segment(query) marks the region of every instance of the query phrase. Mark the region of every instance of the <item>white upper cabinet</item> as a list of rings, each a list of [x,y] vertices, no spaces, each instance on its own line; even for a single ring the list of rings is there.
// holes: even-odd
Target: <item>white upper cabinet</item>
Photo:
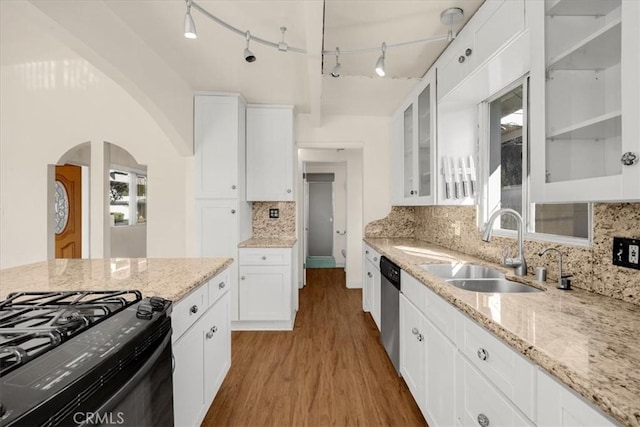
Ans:
[[[502,49],[510,45],[512,40],[525,29],[525,7],[524,0],[488,0],[481,7],[443,54],[438,61],[438,103],[444,98],[465,79],[490,59],[500,53]],[[493,66],[494,74],[503,74],[505,69],[509,70],[514,66],[508,62],[500,64],[500,73],[496,73],[497,69]],[[491,73],[487,72],[487,78],[492,79]],[[457,91],[460,95],[469,90]]]
[[[435,203],[435,142],[436,136],[435,69],[426,75],[416,92],[397,114],[396,118],[393,124],[393,138],[394,180],[392,200],[395,205],[430,205]]]
[[[240,96],[231,94],[217,95],[200,94],[195,96],[194,105],[194,143],[195,165],[195,198],[245,199],[245,103]]]
[[[253,105],[248,105],[247,110],[247,201],[294,201],[294,162],[295,158],[294,145],[294,135],[293,106]]]
[[[564,0],[547,0],[543,2],[531,2],[533,18],[532,30],[531,111],[531,139],[532,199],[538,202],[619,201],[640,199],[640,86],[639,81],[640,1],[603,0],[576,1]]]

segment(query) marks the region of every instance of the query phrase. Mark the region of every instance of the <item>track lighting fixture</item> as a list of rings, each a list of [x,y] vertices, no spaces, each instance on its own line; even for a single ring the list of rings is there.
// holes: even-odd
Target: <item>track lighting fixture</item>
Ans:
[[[184,20],[184,35],[186,38],[193,39],[197,38],[197,35],[195,23],[192,17],[190,11],[191,13],[192,0],[186,0],[187,7],[186,14]]]
[[[186,0],[187,9],[184,21],[184,37],[189,38],[197,38],[196,27],[191,14],[192,8],[228,30],[246,38],[246,47],[244,51],[244,57],[247,62],[254,62],[257,58],[249,48],[249,41],[253,41],[283,52],[307,53],[306,49],[290,46],[285,41],[286,27],[279,27],[282,34],[282,40],[278,43],[251,35],[249,31],[244,31],[222,20],[205,9],[194,0]],[[453,7],[443,11],[440,16],[440,20],[443,25],[448,26],[447,34],[438,35],[428,38],[397,43],[388,46],[383,42],[381,47],[382,53],[376,63],[375,71],[378,76],[384,77],[386,73],[385,66],[386,49],[403,47],[418,44],[424,44],[442,41],[452,41],[457,36],[452,27],[463,20],[463,12],[461,8]],[[320,54],[325,55],[336,54],[336,63],[331,72],[332,77],[339,77],[341,73],[341,65],[339,61],[339,54],[345,55],[369,53],[377,51],[378,47],[359,48],[340,51],[338,47],[335,51],[322,50]]]
[[[340,52],[339,47],[336,47],[335,53],[336,59],[336,63],[331,72],[331,76],[336,78],[341,76],[341,65],[339,61],[339,56]]]
[[[440,19],[441,23],[449,27],[447,34],[447,41],[452,41],[456,35],[453,31],[453,25],[461,21],[463,16],[463,10],[455,7],[447,9],[441,13]]]
[[[246,47],[244,50],[244,57],[245,61],[250,63],[255,61],[256,57],[253,53],[249,48],[249,43],[251,39],[250,31],[246,31],[245,35],[246,39]]]
[[[387,43],[383,42],[381,48],[382,53],[380,57],[378,59],[376,63],[375,70],[376,74],[381,77],[384,77],[386,73],[385,70],[385,64],[386,48],[386,44]]]

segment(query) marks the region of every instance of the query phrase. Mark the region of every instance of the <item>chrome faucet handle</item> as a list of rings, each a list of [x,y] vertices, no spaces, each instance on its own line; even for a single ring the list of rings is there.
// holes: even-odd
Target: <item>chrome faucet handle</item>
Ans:
[[[559,280],[558,289],[567,290],[571,290],[571,281],[570,277],[572,277],[571,273],[568,275],[563,275]]]

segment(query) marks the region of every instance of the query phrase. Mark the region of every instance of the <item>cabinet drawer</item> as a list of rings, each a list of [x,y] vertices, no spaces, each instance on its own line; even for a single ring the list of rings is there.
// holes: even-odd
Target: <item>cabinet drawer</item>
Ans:
[[[459,426],[532,426],[531,421],[521,415],[515,407],[497,391],[489,381],[471,364],[459,353],[456,358],[456,415]]]
[[[364,251],[366,259],[370,260],[379,270],[380,254],[375,250],[367,245],[365,245]]]
[[[287,250],[281,249],[250,248],[244,249],[241,248],[239,252],[239,265],[253,265],[257,266],[266,265],[290,265],[290,256]]]
[[[172,321],[172,340],[173,342],[179,338],[208,308],[208,290],[207,285],[202,285],[177,303],[174,306],[171,317]]]
[[[536,371],[535,366],[526,360],[505,344],[463,315],[459,315],[456,320],[456,340],[459,351],[524,413],[530,418],[534,419],[535,379]]]
[[[226,270],[221,273],[217,275],[208,282],[208,305],[211,306],[225,293],[231,288],[230,274],[229,270]]]
[[[401,291],[418,309],[422,311],[427,318],[445,335],[452,341],[455,341],[455,321],[457,310],[450,304],[444,300],[426,286],[410,275],[403,270],[401,274]]]

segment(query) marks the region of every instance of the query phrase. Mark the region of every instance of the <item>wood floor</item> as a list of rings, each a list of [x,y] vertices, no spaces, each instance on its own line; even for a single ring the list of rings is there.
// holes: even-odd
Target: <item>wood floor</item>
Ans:
[[[354,425],[375,426],[389,425],[404,426],[425,425],[425,421],[402,379],[398,377],[379,340],[378,330],[369,314],[362,311],[362,290],[345,288],[344,269],[308,269],[307,285],[300,293],[300,303],[294,331],[286,332],[234,332],[232,339],[232,366],[203,423],[204,426],[230,425],[235,426],[350,426]]]

